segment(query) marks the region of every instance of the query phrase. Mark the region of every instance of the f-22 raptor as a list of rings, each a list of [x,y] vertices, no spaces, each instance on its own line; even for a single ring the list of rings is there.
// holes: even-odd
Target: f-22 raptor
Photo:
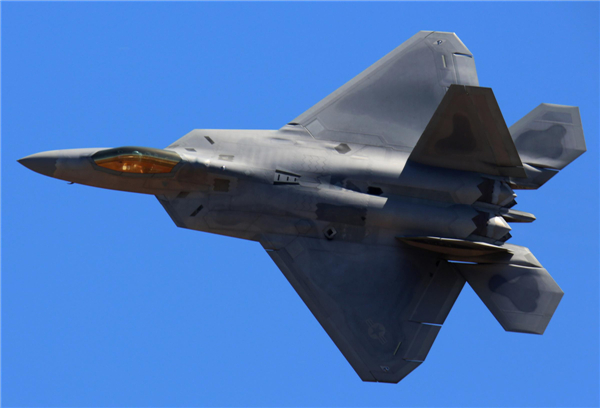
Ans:
[[[543,334],[564,293],[527,247],[510,244],[510,223],[535,221],[533,214],[513,209],[517,189],[537,189],[586,150],[578,107],[541,104],[508,129],[491,88],[480,87],[473,56],[454,33],[421,31],[279,130],[193,130],[164,149],[141,147],[95,148],[50,151],[27,156],[18,162],[39,173],[70,182],[155,196],[178,227],[259,242],[270,256],[363,381],[397,383],[423,362],[466,281],[506,331]]]

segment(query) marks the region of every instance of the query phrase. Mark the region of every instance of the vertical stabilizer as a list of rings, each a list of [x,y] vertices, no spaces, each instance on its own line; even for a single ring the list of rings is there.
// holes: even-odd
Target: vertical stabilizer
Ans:
[[[410,155],[411,161],[427,165],[499,176],[522,177],[526,176],[523,166],[491,88],[452,84],[449,88]]]

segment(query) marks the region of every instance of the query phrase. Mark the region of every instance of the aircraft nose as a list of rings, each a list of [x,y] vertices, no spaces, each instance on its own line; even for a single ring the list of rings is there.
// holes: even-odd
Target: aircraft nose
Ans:
[[[31,170],[50,177],[53,177],[56,167],[57,156],[49,152],[43,152],[27,156],[18,160],[18,162]]]

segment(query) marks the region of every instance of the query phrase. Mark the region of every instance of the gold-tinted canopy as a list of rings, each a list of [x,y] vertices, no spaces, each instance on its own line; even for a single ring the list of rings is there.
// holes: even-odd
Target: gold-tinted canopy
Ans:
[[[92,158],[97,165],[112,170],[120,172],[142,174],[148,174],[169,173],[181,161],[181,157],[176,153],[164,150],[151,148],[141,147],[128,146],[103,150],[94,154]]]

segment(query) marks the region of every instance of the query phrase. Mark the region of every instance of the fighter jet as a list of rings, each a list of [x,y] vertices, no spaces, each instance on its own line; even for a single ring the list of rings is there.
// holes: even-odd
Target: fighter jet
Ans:
[[[537,189],[586,150],[578,107],[541,104],[508,129],[491,88],[480,87],[472,54],[454,33],[421,31],[340,88],[278,130],[193,130],[164,149],[145,147],[91,148],[50,151],[27,156],[18,161],[33,171],[76,184],[154,195],[178,227],[259,242],[276,264],[363,381],[397,383],[420,365],[424,360],[466,281],[506,331],[543,334],[564,293],[527,247],[509,244],[511,223],[528,223],[536,220],[533,214],[513,209],[516,203],[514,189]]]

